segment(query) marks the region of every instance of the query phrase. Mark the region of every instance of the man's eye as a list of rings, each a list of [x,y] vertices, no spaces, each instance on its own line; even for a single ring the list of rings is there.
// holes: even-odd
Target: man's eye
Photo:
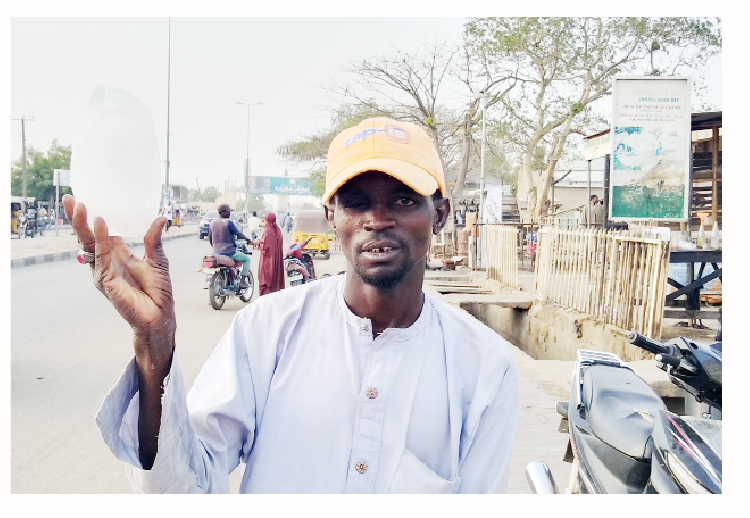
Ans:
[[[415,202],[412,198],[406,197],[401,197],[396,200],[396,205],[407,206],[413,205]]]
[[[352,201],[344,202],[344,206],[346,209],[357,210],[361,210],[367,206],[366,202],[359,200],[356,200]]]

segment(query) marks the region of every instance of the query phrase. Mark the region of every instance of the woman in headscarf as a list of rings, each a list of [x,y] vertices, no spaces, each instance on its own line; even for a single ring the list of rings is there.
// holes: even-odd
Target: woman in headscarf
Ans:
[[[283,240],[281,231],[276,224],[276,214],[270,211],[265,217],[266,222],[261,239],[255,241],[256,246],[258,246],[261,254],[258,267],[258,277],[260,296],[278,291],[284,288]]]

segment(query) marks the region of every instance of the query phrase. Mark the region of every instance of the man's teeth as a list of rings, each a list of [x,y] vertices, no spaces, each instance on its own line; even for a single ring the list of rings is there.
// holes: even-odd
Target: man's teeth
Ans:
[[[380,248],[374,248],[369,251],[372,253],[381,253],[381,252],[385,253],[389,252],[393,250],[393,247],[383,247],[382,249]]]

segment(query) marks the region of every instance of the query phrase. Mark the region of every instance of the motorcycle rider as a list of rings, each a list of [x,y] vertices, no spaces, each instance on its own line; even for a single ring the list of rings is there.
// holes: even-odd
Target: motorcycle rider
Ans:
[[[220,218],[213,219],[209,225],[208,239],[213,247],[214,254],[225,255],[230,257],[234,260],[243,262],[241,274],[240,287],[244,288],[248,286],[247,281],[247,277],[250,267],[250,257],[242,252],[237,251],[235,243],[235,236],[248,241],[248,238],[240,232],[233,222],[229,219],[231,210],[228,204],[221,204],[218,209]]]
[[[293,243],[290,247],[288,251],[288,256],[292,257],[302,262],[311,278],[315,278],[314,273],[313,265],[310,259],[309,255],[305,254],[305,256],[303,256],[304,247],[312,240],[312,236],[306,240],[302,242]]]
[[[257,217],[257,212],[253,211],[251,216],[247,218],[247,228],[251,234],[252,241],[256,239],[256,238],[261,236],[262,232],[261,219]]]
[[[287,213],[285,221],[285,225],[286,227],[287,233],[290,233],[293,227],[294,223],[292,216],[288,213]]]

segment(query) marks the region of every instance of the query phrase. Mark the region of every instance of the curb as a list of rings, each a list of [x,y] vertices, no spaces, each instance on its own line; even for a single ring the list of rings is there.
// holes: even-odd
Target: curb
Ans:
[[[11,260],[11,268],[16,268],[57,261],[73,259],[77,257],[78,250],[70,251],[47,254],[33,256]],[[162,242],[164,241],[197,235],[198,231],[193,233],[188,233],[177,236],[162,236]],[[130,248],[139,246],[143,246],[143,242],[129,242],[125,244]]]

